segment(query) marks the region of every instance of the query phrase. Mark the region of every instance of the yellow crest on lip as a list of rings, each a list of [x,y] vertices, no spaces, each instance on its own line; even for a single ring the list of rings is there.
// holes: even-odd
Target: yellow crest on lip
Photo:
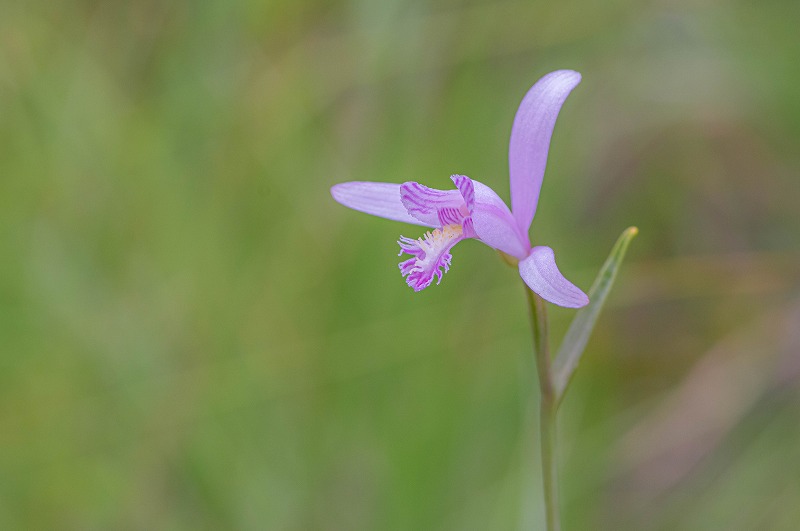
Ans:
[[[427,252],[443,248],[453,240],[461,237],[463,233],[462,226],[457,224],[451,224],[435,230],[427,232],[424,236],[418,239],[421,248]]]

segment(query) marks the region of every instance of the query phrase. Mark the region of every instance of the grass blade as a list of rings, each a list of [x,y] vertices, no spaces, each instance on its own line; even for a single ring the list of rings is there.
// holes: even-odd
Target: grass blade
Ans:
[[[615,244],[589,292],[590,304],[578,311],[569,328],[553,363],[553,372],[556,401],[560,402],[579,362],[598,317],[613,284],[630,242],[638,233],[638,228],[629,226],[621,235]]]

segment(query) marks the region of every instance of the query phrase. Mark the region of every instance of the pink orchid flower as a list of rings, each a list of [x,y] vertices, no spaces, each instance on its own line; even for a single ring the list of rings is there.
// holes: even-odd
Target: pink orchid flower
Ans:
[[[532,247],[528,233],[537,208],[552,132],[560,109],[568,95],[581,79],[579,72],[560,70],[546,75],[531,88],[523,99],[514,119],[509,148],[509,166],[512,209],[488,186],[462,175],[451,176],[456,189],[436,190],[414,182],[399,184],[371,182],[349,182],[334,185],[330,191],[336,201],[352,209],[392,220],[434,228],[417,239],[401,237],[398,243],[402,252],[412,256],[398,265],[409,286],[418,291],[428,287],[436,276],[438,284],[451,265],[451,249],[460,241],[472,238],[517,259],[520,276],[529,288],[547,301],[564,307],[579,308],[589,303],[587,295],[564,277],[556,266],[553,249],[544,245]]]

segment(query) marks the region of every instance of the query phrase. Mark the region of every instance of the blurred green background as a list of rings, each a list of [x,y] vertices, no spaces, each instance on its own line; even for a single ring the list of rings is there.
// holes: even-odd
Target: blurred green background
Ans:
[[[328,187],[344,180],[417,181],[445,188],[454,172],[482,180],[508,199],[507,144],[515,109],[529,86],[548,71],[572,67],[584,80],[567,100],[556,129],[532,239],[555,248],[562,272],[586,290],[622,229],[634,224],[641,228],[560,414],[560,452],[564,529],[700,530],[795,530],[800,520],[800,59],[800,3],[794,0],[562,1],[285,0],[12,2],[0,8],[0,529],[507,530],[542,518],[538,471],[526,464],[537,453],[525,405],[536,393],[524,296],[516,273],[477,241],[459,245],[443,284],[415,295],[399,277],[396,238],[421,230],[349,211],[332,201]],[[559,339],[573,312],[552,307],[553,337]]]

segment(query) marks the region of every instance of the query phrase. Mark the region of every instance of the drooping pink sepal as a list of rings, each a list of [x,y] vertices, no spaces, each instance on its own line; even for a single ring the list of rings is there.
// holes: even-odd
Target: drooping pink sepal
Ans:
[[[590,302],[587,295],[563,276],[556,265],[553,251],[550,247],[538,246],[532,249],[528,257],[518,263],[520,275],[529,288],[544,299],[554,304],[569,308],[581,308]]]

